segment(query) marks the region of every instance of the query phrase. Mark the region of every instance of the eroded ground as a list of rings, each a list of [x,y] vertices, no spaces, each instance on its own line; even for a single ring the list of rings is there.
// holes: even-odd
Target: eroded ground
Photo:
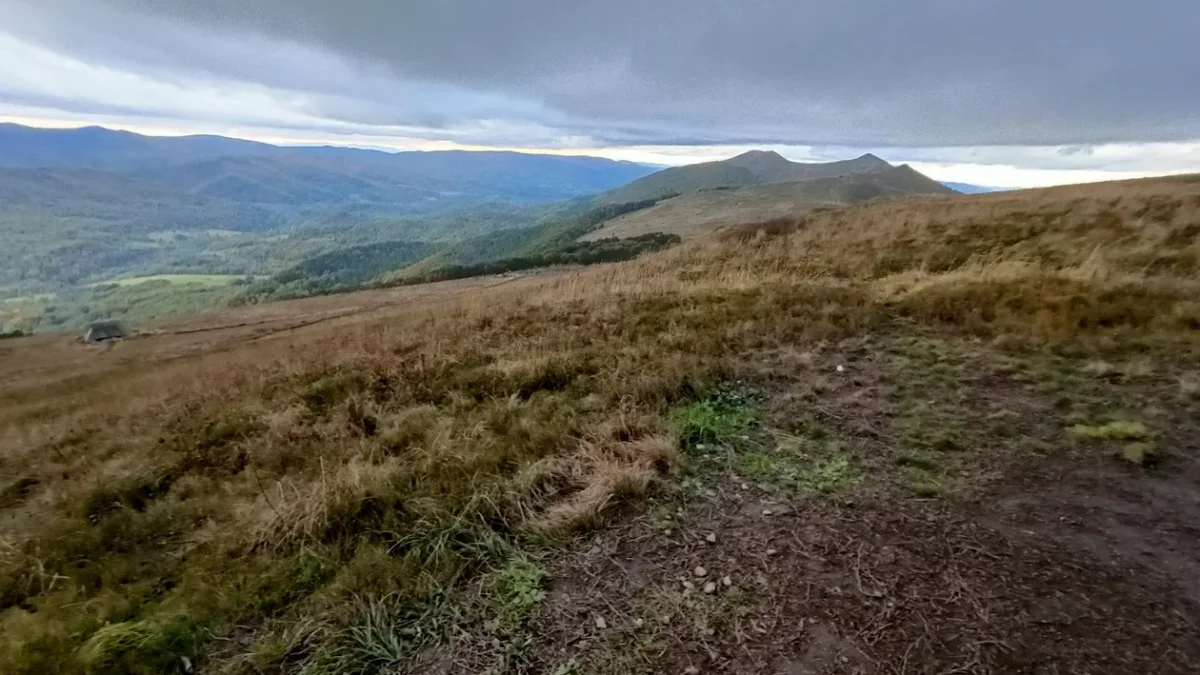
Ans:
[[[675,492],[658,497],[648,512],[583,542],[564,558],[546,558],[549,593],[520,631],[477,627],[417,666],[450,672],[611,673],[1200,673],[1200,408],[1193,364],[1142,359],[1116,364],[1040,354],[1013,355],[989,344],[900,330],[894,336],[857,339],[804,352],[783,348],[745,355],[731,385],[730,408],[752,410],[757,420],[738,431],[736,414],[714,422],[718,438],[693,440],[691,467]]]

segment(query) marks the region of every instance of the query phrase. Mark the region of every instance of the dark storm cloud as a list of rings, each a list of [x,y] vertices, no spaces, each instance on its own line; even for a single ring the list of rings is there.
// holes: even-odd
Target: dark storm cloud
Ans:
[[[200,74],[292,92],[291,108],[355,124],[448,127],[499,121],[543,129],[530,135],[532,144],[575,135],[613,144],[785,143],[852,146],[1053,145],[1200,139],[1200,51],[1193,46],[1200,8],[1196,0],[1145,0],[1137,4],[1088,0],[837,0],[606,0],[586,3],[556,0],[42,0],[13,9],[9,33],[93,62],[168,74]]]

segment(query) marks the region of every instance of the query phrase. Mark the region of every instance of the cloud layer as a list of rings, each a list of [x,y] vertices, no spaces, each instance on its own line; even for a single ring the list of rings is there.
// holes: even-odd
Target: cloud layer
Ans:
[[[71,112],[117,114],[354,134],[400,134],[436,140],[534,147],[760,144],[870,148],[950,148],[958,146],[1067,146],[1060,158],[1040,157],[1039,162],[1060,164],[1096,145],[1200,140],[1200,52],[1193,43],[1200,7],[1194,0],[1145,0],[1139,3],[1097,3],[1091,0],[907,0],[653,0],[105,0],[0,0],[5,20],[0,29],[0,98],[13,104]]]

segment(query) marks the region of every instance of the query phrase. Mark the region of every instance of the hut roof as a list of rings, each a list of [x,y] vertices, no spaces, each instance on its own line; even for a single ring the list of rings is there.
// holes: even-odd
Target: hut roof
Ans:
[[[121,323],[114,321],[101,321],[90,324],[87,329],[84,336],[85,340],[89,342],[94,342],[127,337],[128,332]]]

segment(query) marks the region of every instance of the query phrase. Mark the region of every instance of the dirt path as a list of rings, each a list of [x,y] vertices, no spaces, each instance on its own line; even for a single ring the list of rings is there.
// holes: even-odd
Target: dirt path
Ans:
[[[1099,378],[1081,374],[1094,364],[1011,359],[978,345],[912,337],[897,340],[845,343],[812,354],[781,350],[748,357],[742,376],[764,395],[760,428],[751,436],[701,458],[680,489],[628,525],[603,533],[554,567],[549,599],[535,631],[542,639],[523,672],[594,673],[944,674],[957,673],[1111,674],[1200,672],[1200,421],[1195,400],[1180,400],[1174,381],[1157,374]],[[1148,420],[1163,462],[1147,468],[1118,460],[1119,442],[1073,443],[1065,432],[1072,420],[1114,409]],[[829,451],[848,458],[846,480],[827,490],[803,489],[806,467],[831,467]],[[784,448],[794,440],[804,449],[788,455]]]

